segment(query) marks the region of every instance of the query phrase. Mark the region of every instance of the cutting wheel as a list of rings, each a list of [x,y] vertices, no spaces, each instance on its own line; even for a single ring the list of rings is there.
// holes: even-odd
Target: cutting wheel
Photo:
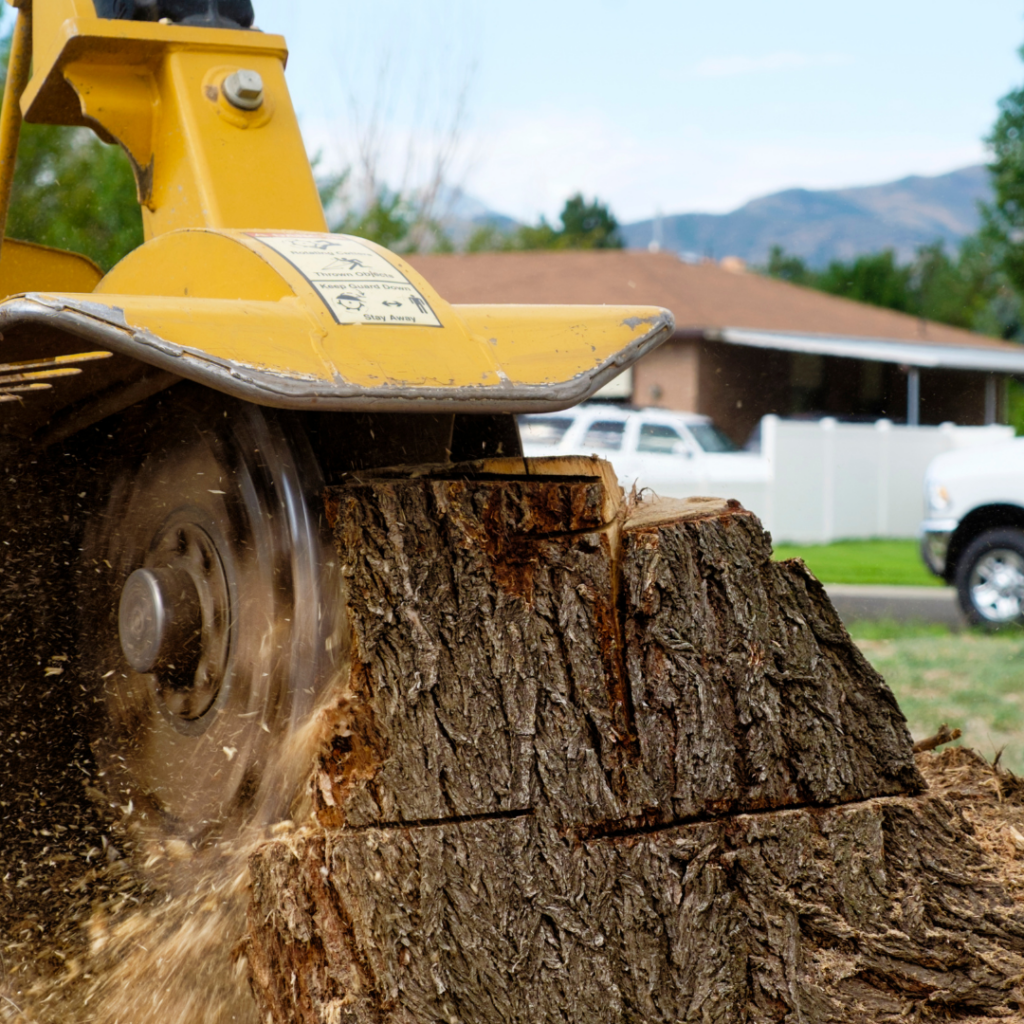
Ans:
[[[289,742],[307,718],[345,655],[335,556],[318,514],[322,480],[297,418],[184,385],[172,389],[147,409],[142,440],[127,425],[117,440],[127,452],[108,478],[106,508],[86,534],[80,575],[84,658],[105,710],[94,745],[107,788],[129,810],[134,827],[153,839],[180,838],[197,847],[287,815],[300,767],[289,763]]]

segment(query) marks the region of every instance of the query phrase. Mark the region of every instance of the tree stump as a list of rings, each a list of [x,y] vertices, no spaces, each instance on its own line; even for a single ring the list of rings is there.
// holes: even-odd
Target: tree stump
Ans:
[[[352,634],[352,662],[328,715],[331,735],[310,782],[316,824],[267,843],[253,855],[248,956],[256,1000],[269,1021],[431,1023],[881,1020],[908,1005],[1008,1006],[1024,964],[1024,917],[982,871],[965,821],[942,799],[923,797],[909,733],[891,692],[853,644],[817,581],[799,561],[772,563],[770,540],[752,513],[719,499],[624,504],[606,464],[591,460],[491,461],[430,474],[358,476],[328,492],[328,514],[336,531]]]

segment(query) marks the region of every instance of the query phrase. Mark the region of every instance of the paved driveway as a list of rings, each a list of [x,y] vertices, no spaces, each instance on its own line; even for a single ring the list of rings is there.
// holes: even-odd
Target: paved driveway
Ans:
[[[825,588],[844,622],[863,620],[893,619],[899,621],[925,621],[957,626],[964,626],[964,619],[960,611],[954,588],[948,587],[826,584]]]

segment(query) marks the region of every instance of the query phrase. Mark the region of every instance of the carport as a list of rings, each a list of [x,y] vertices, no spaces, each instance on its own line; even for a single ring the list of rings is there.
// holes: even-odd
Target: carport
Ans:
[[[703,339],[734,345],[817,356],[895,365],[907,375],[905,423],[911,426],[920,425],[921,387],[921,370],[926,369],[967,370],[984,373],[984,424],[999,422],[1001,384],[1007,375],[1024,375],[1024,348],[1004,344],[998,348],[922,342],[904,342],[887,339],[766,331],[728,327],[701,332]]]

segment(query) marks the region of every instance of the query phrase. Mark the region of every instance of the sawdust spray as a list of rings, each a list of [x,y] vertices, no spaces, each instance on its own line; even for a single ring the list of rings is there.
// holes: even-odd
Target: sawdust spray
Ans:
[[[9,915],[0,956],[0,1021],[16,1024],[230,1024],[256,1024],[258,1019],[248,984],[245,938],[249,855],[266,838],[308,826],[310,819],[309,774],[318,750],[338,729],[339,687],[334,686],[305,725],[294,733],[278,753],[275,780],[296,792],[291,819],[260,829],[244,830],[232,839],[197,851],[180,841],[139,841],[123,823],[125,808],[101,802],[99,791],[87,784],[92,800],[78,805],[66,825],[50,824],[34,839],[46,842],[20,875],[12,874],[21,916]]]

